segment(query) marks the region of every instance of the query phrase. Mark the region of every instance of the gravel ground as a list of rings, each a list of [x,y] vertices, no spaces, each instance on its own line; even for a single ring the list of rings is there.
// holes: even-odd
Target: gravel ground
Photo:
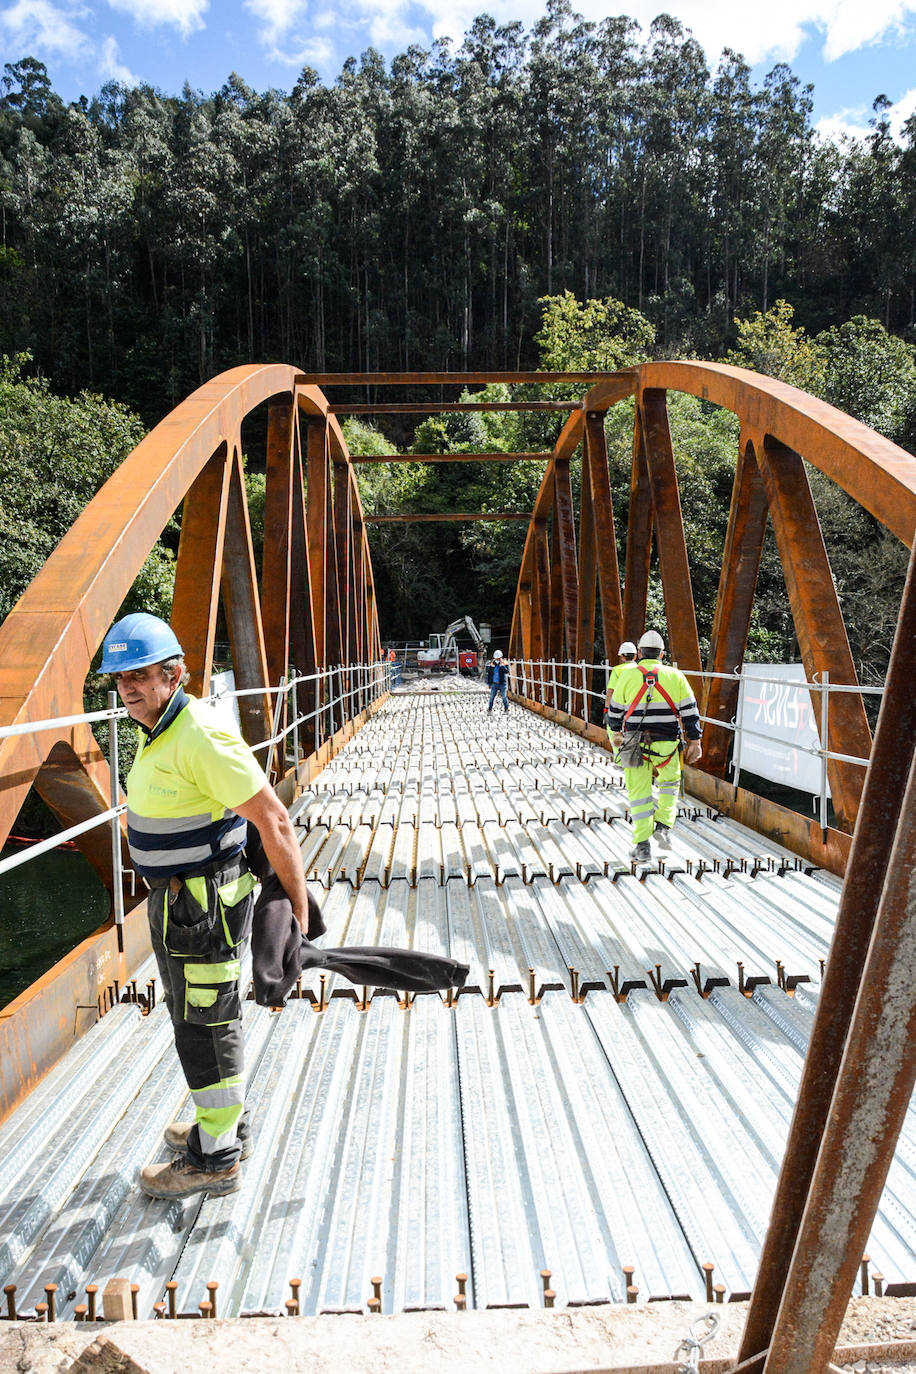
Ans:
[[[708,1309],[706,1305],[674,1302],[553,1311],[491,1311],[464,1313],[412,1313],[389,1317],[341,1316],[295,1319],[269,1317],[211,1322],[196,1321],[101,1324],[92,1329],[78,1324],[0,1323],[0,1374],[185,1374],[193,1368],[227,1369],[236,1374],[313,1374],[316,1367],[328,1364],[362,1374],[402,1374],[406,1371],[441,1371],[447,1374],[584,1374],[588,1371],[672,1371],[685,1356],[677,1347]],[[916,1299],[854,1299],[841,1332],[841,1345],[851,1352],[841,1369],[863,1374],[916,1373]],[[721,1327],[703,1351],[701,1370],[722,1374],[734,1363],[747,1308],[742,1303],[715,1308]],[[869,1344],[898,1340],[908,1359],[897,1362],[867,1351]]]

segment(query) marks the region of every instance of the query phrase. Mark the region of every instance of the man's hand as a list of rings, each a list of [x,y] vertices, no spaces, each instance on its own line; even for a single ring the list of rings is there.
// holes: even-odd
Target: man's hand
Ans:
[[[623,742],[623,732],[614,732],[611,737],[614,747],[619,750]]]
[[[265,854],[290,900],[294,914],[304,933],[308,928],[308,900],[302,857],[294,827],[284,806],[266,782],[261,790],[247,802],[232,808],[237,814],[250,821],[257,827]]]
[[[701,741],[697,739],[687,741],[684,748],[684,763],[690,765],[694,763],[701,757],[702,751]]]

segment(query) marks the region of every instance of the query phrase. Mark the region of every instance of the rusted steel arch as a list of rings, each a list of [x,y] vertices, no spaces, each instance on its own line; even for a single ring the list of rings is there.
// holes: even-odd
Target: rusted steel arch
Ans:
[[[238,687],[266,689],[294,663],[299,671],[375,658],[381,652],[371,564],[355,476],[340,428],[318,388],[299,382],[297,370],[284,364],[233,368],[198,389],[150,432],[87,506],[0,627],[0,724],[14,724],[81,714],[83,686],[96,651],[153,545],[183,499],[184,507],[171,621],[184,647],[196,692],[209,680],[220,598],[225,611]],[[65,825],[77,823],[108,808],[108,769],[89,726],[81,725],[0,740],[0,840],[5,839],[33,784]],[[264,568],[258,589],[242,470],[241,425],[247,415],[269,400]],[[270,698],[265,690],[241,700],[243,730],[252,744],[268,737]],[[104,880],[111,880],[110,838],[104,826],[81,836],[80,845]],[[302,471],[307,446],[308,475]]]
[[[597,572],[601,619],[599,641],[612,661],[621,638],[635,639],[644,628],[653,537],[657,550],[672,656],[689,675],[701,669],[695,609],[665,397],[668,390],[682,391],[731,410],[739,418],[741,435],[707,670],[728,674],[743,660],[767,518],[772,522],[807,677],[828,673],[832,684],[859,685],[804,465],[811,462],[910,547],[916,530],[916,459],[851,417],[787,384],[738,368],[713,363],[655,362],[624,372],[593,387],[563,428],[536,498],[522,559],[510,643],[513,656],[589,659],[595,639],[595,576]],[[630,394],[636,398],[624,586],[621,600],[603,423],[603,413]],[[830,744],[834,751],[857,757],[869,756],[871,737],[860,695],[840,694],[831,705]],[[865,773],[854,765],[831,761],[829,773],[835,808],[843,826],[852,832]],[[580,511],[578,560],[565,509],[568,463],[583,439],[584,473]],[[730,722],[737,708],[737,683],[714,681],[699,693],[705,715]],[[731,732],[708,728],[703,769],[723,778]]]

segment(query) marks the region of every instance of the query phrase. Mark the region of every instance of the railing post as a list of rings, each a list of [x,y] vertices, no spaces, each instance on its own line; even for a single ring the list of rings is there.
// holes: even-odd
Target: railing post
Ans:
[[[736,668],[735,673],[739,680],[738,705],[737,715],[733,722],[735,728],[732,760],[733,786],[737,789],[739,785],[742,744],[742,730],[741,721],[744,690],[743,681],[741,677],[740,669]]]
[[[829,672],[825,670],[821,675],[822,681],[821,714],[820,728],[821,740],[821,775],[820,798],[820,818],[822,837],[822,843],[826,843],[828,826],[827,809],[827,782],[829,735]]]
[[[119,953],[124,953],[123,931],[124,913],[120,821],[116,814],[111,821],[112,857],[112,895]],[[110,803],[113,810],[119,807],[119,765],[117,719],[113,714],[109,721]],[[108,703],[111,711],[116,712],[120,703],[117,691],[108,691]]]
[[[291,703],[293,718],[294,775],[296,789],[300,784],[300,742],[297,680],[295,669],[291,668],[292,673],[291,690]]]

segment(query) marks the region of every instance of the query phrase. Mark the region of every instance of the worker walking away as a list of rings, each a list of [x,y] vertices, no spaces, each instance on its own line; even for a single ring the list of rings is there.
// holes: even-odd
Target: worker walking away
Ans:
[[[244,1104],[244,1061],[239,980],[243,947],[250,934],[256,880],[245,857],[248,821],[256,825],[264,855],[289,897],[293,912],[304,933],[308,925],[308,898],[301,855],[293,824],[247,744],[218,718],[211,707],[184,692],[188,676],[180,644],[169,624],[152,615],[136,612],[113,625],[104,641],[101,672],[111,674],[121,699],[138,728],[137,753],[126,780],[128,840],[133,865],[150,887],[147,905],[151,938],[173,1027],[176,1049],[195,1107],[195,1121],[168,1125],[164,1141],[176,1156],[171,1162],[142,1168],[139,1181],[142,1191],[155,1198],[182,1198],[204,1191],[221,1196],[240,1187],[240,1159],[250,1151]]]
[[[487,669],[487,684],[491,687],[487,712],[491,714],[497,694],[501,696],[505,712],[509,710],[508,697],[509,665],[503,658],[502,651],[498,649],[494,651],[493,658]]]
[[[660,634],[650,629],[638,641],[636,662],[621,667],[607,713],[607,726],[624,770],[633,827],[634,847],[630,854],[638,862],[652,862],[652,835],[662,850],[670,848],[670,832],[674,824],[681,784],[682,760],[690,765],[701,757],[701,731],[697,703],[686,677],[676,667],[663,664],[664,642]],[[653,792],[653,778],[657,778],[657,799]]]
[[[627,665],[632,663],[636,660],[637,652],[637,645],[631,641],[625,641],[619,645],[618,654],[618,663],[612,667],[609,673],[604,708],[604,717],[606,720],[616,684],[621,672]]]

